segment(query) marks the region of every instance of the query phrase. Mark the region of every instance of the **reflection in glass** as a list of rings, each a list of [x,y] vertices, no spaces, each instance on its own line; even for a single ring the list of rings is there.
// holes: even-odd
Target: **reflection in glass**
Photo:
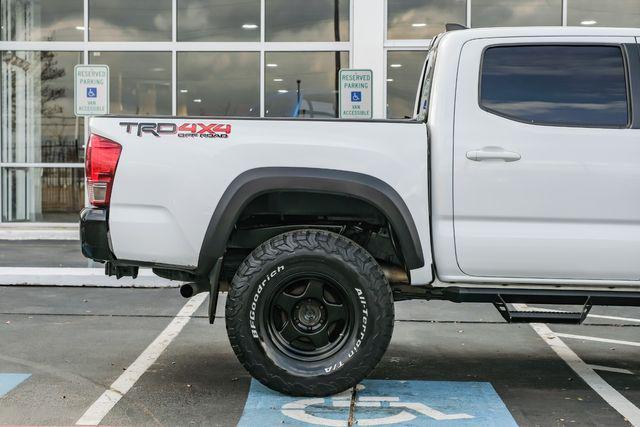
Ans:
[[[466,25],[466,0],[387,0],[387,39],[424,39],[431,38],[444,31],[445,23],[455,23]]]
[[[625,126],[627,122],[627,93],[624,64],[620,48],[613,46],[515,46],[511,47],[494,47],[486,50],[482,64],[481,105],[497,113],[530,123],[584,126]]]
[[[23,41],[83,41],[83,0],[0,0],[0,40]]]
[[[172,32],[172,11],[171,0],[89,0],[89,40],[94,41],[170,41]]]
[[[260,56],[258,52],[180,52],[177,57],[178,115],[251,116],[259,116],[259,107]]]
[[[178,16],[178,32],[177,36],[179,41],[260,41],[260,0],[178,0],[177,6]]]
[[[311,41],[315,42],[322,41],[349,41],[350,0],[305,0],[301,2],[297,0],[266,0],[266,15],[265,19],[266,33],[266,41],[275,41],[296,42]]]
[[[593,0],[567,0],[567,25],[592,26],[629,27],[640,27],[640,1],[636,0],[617,0],[613,1]]]
[[[0,174],[2,217],[2,222],[78,222],[78,213],[84,206],[84,170],[80,168],[1,168]]]
[[[167,52],[89,52],[90,63],[108,65],[110,70],[110,114],[159,115],[171,115],[171,53]]]
[[[387,56],[387,118],[403,118],[412,116],[416,95],[416,89],[419,84],[420,75],[427,55],[427,51],[388,51]]]
[[[311,117],[322,118],[338,116],[338,75],[340,68],[349,68],[348,52],[267,52],[265,56],[265,116],[280,117]]]
[[[0,92],[0,109],[2,113],[0,117],[0,159],[4,162],[83,162],[84,120],[74,116],[73,95],[73,69],[75,65],[82,62],[82,52],[22,51],[1,51],[0,69],[2,90]]]
[[[562,25],[562,0],[473,0],[471,4],[471,27],[523,26],[539,26]]]

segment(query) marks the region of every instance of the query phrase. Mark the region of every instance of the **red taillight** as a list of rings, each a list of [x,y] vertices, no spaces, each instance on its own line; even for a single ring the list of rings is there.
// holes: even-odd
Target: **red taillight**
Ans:
[[[91,134],[86,151],[86,161],[85,159],[87,186],[90,203],[97,207],[105,207],[109,205],[113,182],[117,165],[122,148],[120,144],[95,134]]]

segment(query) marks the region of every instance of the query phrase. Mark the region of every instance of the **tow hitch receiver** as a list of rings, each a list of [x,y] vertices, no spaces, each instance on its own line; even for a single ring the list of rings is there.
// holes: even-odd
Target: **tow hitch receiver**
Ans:
[[[120,279],[122,277],[131,277],[135,279],[138,275],[139,267],[135,266],[125,266],[115,265],[111,262],[107,262],[105,265],[105,274],[108,276],[116,276],[117,279]]]

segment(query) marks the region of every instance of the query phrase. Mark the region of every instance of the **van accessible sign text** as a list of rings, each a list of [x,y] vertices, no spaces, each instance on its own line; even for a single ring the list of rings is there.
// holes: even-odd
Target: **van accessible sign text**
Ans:
[[[339,117],[347,119],[372,119],[372,70],[362,69],[341,69],[339,73],[340,93],[339,97],[340,101]]]
[[[85,116],[104,115],[109,114],[109,69],[107,65],[76,65],[74,68],[74,108],[76,116]]]

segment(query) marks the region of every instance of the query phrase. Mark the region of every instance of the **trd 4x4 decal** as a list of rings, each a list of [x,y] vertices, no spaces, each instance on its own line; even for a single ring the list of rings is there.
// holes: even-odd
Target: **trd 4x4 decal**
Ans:
[[[127,133],[132,133],[132,128],[139,138],[144,133],[148,133],[157,137],[168,134],[172,135],[176,133],[178,137],[185,138],[228,138],[231,132],[231,124],[212,123],[190,122],[179,124],[167,122],[162,123],[146,122],[120,122],[119,125],[124,127]]]

